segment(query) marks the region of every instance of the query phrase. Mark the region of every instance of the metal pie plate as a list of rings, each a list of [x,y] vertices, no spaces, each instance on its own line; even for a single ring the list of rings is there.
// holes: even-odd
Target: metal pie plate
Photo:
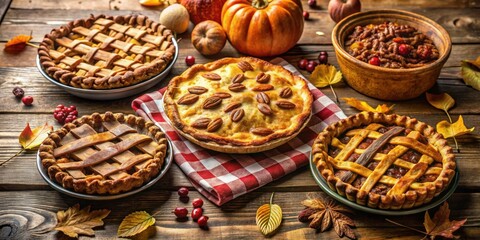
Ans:
[[[442,192],[428,203],[415,208],[408,209],[402,210],[389,210],[370,208],[370,207],[358,204],[349,200],[345,197],[340,195],[334,190],[330,189],[324,178],[323,178],[315,165],[312,161],[312,156],[310,156],[310,169],[315,180],[322,190],[334,199],[347,206],[357,210],[365,212],[379,215],[392,216],[398,216],[409,215],[424,212],[439,205],[448,199],[455,191],[459,183],[459,172],[457,167],[455,174],[448,187]]]
[[[95,100],[110,100],[119,99],[134,95],[140,93],[149,89],[154,86],[162,80],[167,76],[177,60],[179,54],[179,50],[177,42],[173,37],[172,41],[175,48],[175,52],[174,56],[172,60],[162,72],[148,79],[142,81],[133,85],[128,86],[119,88],[107,89],[89,89],[77,88],[72,86],[66,85],[60,82],[48,75],[40,64],[40,60],[38,54],[36,57],[36,62],[37,68],[41,74],[43,76],[48,80],[54,84],[60,87],[67,92],[73,95],[83,98]]]
[[[168,146],[166,156],[164,162],[160,171],[158,175],[142,186],[123,193],[112,195],[95,195],[83,193],[74,192],[73,190],[64,188],[61,184],[57,183],[56,181],[49,178],[47,171],[43,166],[38,152],[37,155],[37,168],[40,174],[45,181],[54,189],[60,192],[73,197],[89,200],[112,200],[126,197],[140,192],[151,187],[164,176],[171,166],[173,159],[173,149],[170,140],[167,139]]]

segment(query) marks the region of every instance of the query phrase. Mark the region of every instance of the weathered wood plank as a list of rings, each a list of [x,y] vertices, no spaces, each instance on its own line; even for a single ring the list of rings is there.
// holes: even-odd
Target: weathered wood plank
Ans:
[[[13,222],[12,219],[17,219],[25,216],[32,220],[26,228],[27,229],[43,224],[45,228],[55,222],[54,217],[56,212],[78,203],[83,207],[91,204],[93,209],[111,209],[110,215],[104,219],[105,227],[96,229],[96,238],[111,238],[115,236],[119,224],[124,217],[131,212],[144,210],[152,214],[156,212],[156,231],[155,238],[195,239],[206,238],[211,239],[240,238],[244,239],[263,238],[255,224],[255,214],[258,207],[269,200],[270,193],[253,192],[238,198],[220,208],[207,201],[203,204],[204,214],[210,217],[209,222],[209,230],[202,230],[190,219],[185,222],[178,222],[170,211],[176,207],[184,206],[191,210],[190,204],[180,202],[175,192],[151,190],[123,199],[111,201],[88,201],[72,198],[53,191],[13,192],[0,192],[0,196],[5,204],[0,205],[0,219],[21,226],[23,221]],[[283,207],[283,221],[278,231],[272,239],[336,239],[337,237],[333,229],[322,233],[316,233],[315,229],[310,229],[306,223],[302,223],[297,220],[297,215],[303,208],[300,202],[305,199],[307,192],[297,193],[276,193],[274,202]],[[358,238],[378,239],[393,238],[422,238],[421,234],[394,225],[384,220],[385,217],[354,211],[353,218],[357,227],[355,231]],[[473,237],[480,232],[479,222],[480,208],[480,194],[476,193],[460,194],[455,193],[449,201],[451,212],[451,219],[469,218],[463,229],[455,233],[461,235],[464,240]],[[415,215],[388,218],[414,228],[423,229],[423,212]],[[38,236],[42,238],[51,238],[60,236],[54,231]],[[191,191],[190,199],[201,197],[197,192]],[[464,209],[463,206],[467,201],[470,209]],[[2,219],[2,215],[6,216],[6,219]],[[34,218],[30,216],[44,216]]]
[[[8,10],[11,3],[11,0],[0,0],[0,25],[2,22],[3,18],[4,18],[7,11]]]

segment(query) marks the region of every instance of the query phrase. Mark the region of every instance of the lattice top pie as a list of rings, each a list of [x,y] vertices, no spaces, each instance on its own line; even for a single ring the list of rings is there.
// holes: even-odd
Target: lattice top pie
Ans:
[[[75,20],[57,29],[53,29],[50,34],[47,34],[40,45],[38,52],[42,66],[49,75],[64,84],[79,88],[94,89],[107,89],[128,86],[147,79],[163,71],[172,60],[175,50],[172,40],[172,32],[162,25],[152,21],[143,15],[109,16],[100,15],[96,17],[92,15],[91,18]]]
[[[216,150],[225,152],[244,153],[262,151],[279,145],[299,133],[310,117],[312,106],[312,96],[305,81],[301,78],[293,75],[287,70],[280,66],[274,65],[260,59],[245,57],[243,58],[226,58],[203,65],[195,65],[176,78],[172,79],[165,94],[164,102],[167,115],[180,133],[201,146]]]
[[[40,146],[39,153],[43,165],[48,171],[48,176],[67,188],[81,193],[94,194],[115,194],[133,189],[141,186],[157,175],[164,162],[167,148],[167,141],[163,132],[150,121],[146,122],[143,118],[132,115],[116,114],[108,112],[102,114],[95,113],[91,115],[82,117],[53,132]]]
[[[430,126],[413,118],[396,115],[387,115],[379,113],[364,112],[340,121],[326,128],[316,139],[312,148],[312,159],[331,189],[353,201],[373,208],[390,209],[406,209],[418,206],[428,202],[443,191],[449,184],[455,173],[456,164],[452,150],[447,144],[446,140]]]

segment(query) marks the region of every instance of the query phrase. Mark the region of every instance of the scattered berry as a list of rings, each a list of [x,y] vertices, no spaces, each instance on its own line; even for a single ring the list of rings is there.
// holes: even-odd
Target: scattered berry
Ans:
[[[188,55],[185,59],[185,61],[188,67],[189,66],[193,66],[191,65],[195,64],[195,57],[190,55]]]
[[[207,216],[201,216],[197,221],[197,222],[200,228],[201,227],[205,227],[207,226],[209,217]]]
[[[199,219],[201,216],[202,218],[203,210],[202,208],[196,208],[192,210],[191,215],[192,219],[195,221]]]
[[[29,96],[26,96],[21,99],[24,105],[28,106],[32,105],[33,101],[33,97]]]
[[[312,72],[315,70],[316,64],[313,64],[309,63],[306,68],[307,71],[311,73]]]
[[[316,0],[308,0],[308,6],[311,7],[316,7],[317,3],[316,5]]]
[[[189,191],[186,187],[181,187],[178,191],[178,195],[181,197],[186,197],[188,195]]]
[[[416,52],[419,57],[423,59],[429,59],[431,57],[432,51],[430,47],[426,46],[419,46]]]
[[[318,60],[320,64],[327,64],[328,62],[328,53],[325,51],[321,51],[318,57]]]
[[[369,61],[369,64],[377,66],[381,65],[380,64],[380,59],[377,57],[376,56],[372,57]]]
[[[171,212],[175,214],[177,218],[186,218],[188,214],[188,210],[186,208],[182,207],[178,207],[176,208]]]
[[[196,208],[201,208],[203,205],[203,200],[199,198],[197,198],[193,200],[192,203],[193,207]]]
[[[61,124],[68,123],[74,121],[78,116],[78,112],[75,106],[73,106],[67,107],[61,104],[58,104],[53,113],[55,119]]]
[[[305,11],[303,13],[304,20],[308,20],[309,18],[309,12]]]
[[[298,66],[301,70],[305,70],[308,64],[308,60],[306,59],[301,59],[298,64]]]
[[[404,44],[400,44],[398,47],[398,50],[399,54],[404,55],[402,56],[407,56],[410,52],[410,50],[408,46],[409,45]]]
[[[315,66],[319,65],[318,64],[316,61],[312,60],[311,60],[307,63]]]
[[[24,91],[23,89],[19,87],[15,87],[12,91],[12,92],[15,96],[16,98],[21,99],[24,95]]]

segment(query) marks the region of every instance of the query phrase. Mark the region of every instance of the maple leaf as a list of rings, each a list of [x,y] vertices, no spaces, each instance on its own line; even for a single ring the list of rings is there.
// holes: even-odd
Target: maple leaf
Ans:
[[[465,126],[463,119],[464,118],[460,115],[457,121],[453,123],[449,123],[449,122],[444,120],[436,124],[437,133],[438,132],[444,136],[444,138],[449,138],[459,136],[473,132],[475,128],[473,127],[469,129]]]
[[[71,237],[77,238],[79,234],[93,236],[95,231],[92,228],[105,225],[102,219],[108,216],[111,211],[106,209],[91,211],[90,213],[90,205],[80,210],[79,204],[76,204],[65,211],[61,211],[57,212],[57,220],[58,222],[55,228],[55,230],[61,231],[65,234]]]
[[[461,71],[464,82],[468,85],[473,87],[475,89],[480,91],[480,57],[473,61],[462,61],[461,66]]]
[[[20,154],[25,150],[36,150],[44,140],[48,137],[49,133],[53,131],[53,126],[51,126],[46,123],[43,126],[37,127],[32,130],[28,122],[26,126],[19,136],[19,143],[21,144],[22,148],[22,149],[13,156],[8,159],[0,164],[0,166],[1,166],[8,162],[12,159]]]
[[[315,86],[321,88],[328,86],[330,86],[331,89],[334,95],[337,102],[338,102],[338,99],[336,94],[332,86],[333,85],[341,81],[342,79],[342,73],[335,68],[335,66],[331,65],[319,64],[321,65],[316,66],[314,70],[310,76],[310,82]]]
[[[28,45],[29,45],[29,42],[32,38],[32,36],[26,35],[18,35],[14,37],[7,42],[4,47],[4,51],[12,53],[20,52],[21,51]]]
[[[355,98],[342,98],[346,103],[355,108],[361,111],[376,112],[383,113],[387,113],[391,111],[393,109],[394,105],[392,105],[389,107],[385,104],[379,105],[375,108],[374,108],[364,101],[361,101]]]
[[[330,198],[326,200],[317,195],[309,194],[307,199],[301,202],[307,208],[300,212],[298,219],[303,222],[310,221],[309,227],[319,230],[321,232],[328,230],[333,224],[333,227],[338,236],[341,237],[345,236],[351,239],[357,239],[351,227],[355,227],[354,221],[344,214],[352,213],[350,210],[340,205],[338,205]]]
[[[144,211],[138,211],[130,214],[125,217],[122,221],[118,229],[117,234],[118,237],[130,237],[140,233],[144,231],[149,227],[155,224],[155,218],[146,212]]]
[[[427,235],[431,236],[431,239],[435,239],[435,237],[439,236],[447,238],[458,238],[458,236],[453,235],[453,232],[457,230],[464,225],[467,219],[450,221],[449,217],[450,211],[448,203],[444,201],[444,203],[437,211],[434,215],[432,220],[427,210],[425,213],[424,225],[426,230]]]

